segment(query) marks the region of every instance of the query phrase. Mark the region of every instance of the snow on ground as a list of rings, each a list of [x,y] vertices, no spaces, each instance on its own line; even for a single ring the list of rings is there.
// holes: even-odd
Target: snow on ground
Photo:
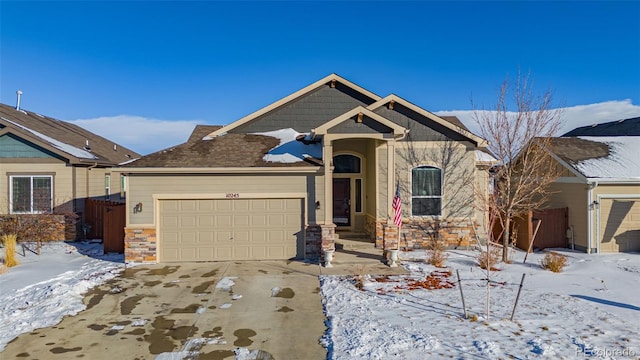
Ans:
[[[103,255],[102,244],[89,242],[65,243],[55,243],[45,243],[41,248],[40,255],[28,250],[22,253],[22,247],[18,247],[20,254],[15,257],[21,263],[0,276],[0,338],[0,352],[4,349],[7,343],[19,335],[36,329],[56,325],[65,315],[74,315],[86,308],[82,301],[86,291],[118,275],[124,268],[124,255],[112,254]],[[30,244],[28,248],[36,250],[35,244]]]
[[[425,251],[404,252],[402,265],[411,275],[383,277],[365,275],[359,290],[356,286],[357,276],[321,276],[321,291],[329,328],[322,341],[329,352],[329,359],[387,359],[391,358],[414,359],[437,358],[472,359],[514,358],[519,359],[552,358],[557,359],[637,359],[640,355],[640,254],[588,254],[558,250],[568,256],[568,265],[562,273],[552,273],[539,267],[543,254],[530,254],[526,264],[522,264],[524,253],[516,252],[513,263],[491,273],[491,316],[486,318],[486,273],[475,264],[475,252],[449,251],[445,269],[439,269],[424,262]],[[510,319],[522,275],[526,273],[514,321]],[[456,269],[460,274],[468,316],[464,318],[460,290],[457,284]],[[417,285],[439,284],[440,289],[426,290]]]
[[[486,318],[486,273],[475,264],[475,252],[448,251],[449,257],[443,270],[424,263],[425,252],[419,251],[402,253],[402,265],[409,271],[409,275],[383,277],[363,275],[360,290],[356,285],[358,276],[321,276],[320,282],[328,329],[321,341],[328,351],[330,359],[417,359],[434,358],[479,359],[509,358],[524,359],[552,358],[557,359],[639,359],[640,352],[640,254],[586,254],[564,250],[557,250],[568,256],[568,265],[561,274],[540,269],[539,263],[544,254],[530,254],[526,264],[522,264],[523,252],[517,252],[511,264],[491,273],[491,314]],[[53,326],[66,315],[74,315],[85,308],[82,302],[83,292],[119,274],[124,268],[122,255],[103,255],[101,243],[54,243],[43,246],[40,256],[27,252],[17,257],[22,263],[0,276],[0,352],[14,337],[41,327]],[[240,360],[261,358],[258,351],[238,347],[235,358]],[[522,275],[526,274],[514,321],[509,321]],[[195,342],[183,347],[184,353],[164,354],[165,358],[179,359],[191,356],[190,347],[198,347]],[[456,271],[460,273],[468,317],[464,318]],[[233,278],[224,278],[219,285],[223,287],[233,283]],[[436,290],[422,289],[426,285],[436,285]]]

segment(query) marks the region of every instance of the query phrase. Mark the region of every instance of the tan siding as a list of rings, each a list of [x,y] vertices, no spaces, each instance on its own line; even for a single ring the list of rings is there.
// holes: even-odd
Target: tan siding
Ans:
[[[129,218],[130,224],[154,224],[155,212],[153,198],[154,194],[228,194],[259,193],[271,194],[286,193],[307,193],[307,177],[303,175],[266,175],[262,176],[248,175],[221,175],[217,176],[211,175],[204,176],[192,175],[181,176],[177,175],[168,175],[166,176],[128,176],[129,188],[128,196],[130,217]],[[135,214],[132,213],[132,204],[143,203],[143,212]]]
[[[606,184],[597,186],[594,190],[594,197],[597,197],[599,195],[609,194],[622,195],[626,194],[640,196],[640,185],[612,185]]]
[[[552,194],[547,204],[547,208],[559,208],[568,207],[568,222],[570,227],[573,225],[575,244],[584,248],[588,248],[588,213],[587,194],[588,192],[586,184],[554,183],[551,187]]]
[[[103,168],[93,168],[88,171],[89,176],[88,191],[88,196],[94,198],[96,197],[104,199],[105,193],[105,175],[107,172],[107,170]]]
[[[454,149],[455,153],[452,157],[456,159],[461,159],[458,166],[449,166],[449,174],[443,174],[444,178],[442,200],[443,207],[442,216],[446,218],[468,218],[474,216],[473,206],[468,203],[469,199],[473,199],[474,191],[473,186],[475,174],[475,149],[468,150],[464,143],[456,143]],[[443,142],[426,142],[409,145],[405,143],[399,143],[395,163],[402,192],[403,204],[407,204],[403,207],[403,216],[411,216],[411,173],[413,168],[417,166],[431,166],[443,168],[442,161],[438,161],[445,149]]]
[[[0,167],[0,213],[9,213],[9,207],[8,203],[9,199],[8,173],[36,174],[41,173],[55,173],[53,181],[54,183],[54,207],[70,202],[73,198],[72,185],[72,168],[63,163],[39,163],[38,164],[30,163],[23,164],[19,163],[2,163]]]

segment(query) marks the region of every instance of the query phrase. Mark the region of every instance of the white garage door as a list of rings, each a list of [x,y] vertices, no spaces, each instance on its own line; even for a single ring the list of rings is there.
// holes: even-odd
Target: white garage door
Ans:
[[[625,252],[640,251],[640,200],[634,199],[601,199],[600,210],[600,252]]]
[[[160,262],[195,261],[252,260],[288,259],[296,257],[297,253],[301,253],[303,235],[302,231],[302,199],[204,199],[200,200],[161,200],[159,206],[160,216],[159,239],[159,258]]]

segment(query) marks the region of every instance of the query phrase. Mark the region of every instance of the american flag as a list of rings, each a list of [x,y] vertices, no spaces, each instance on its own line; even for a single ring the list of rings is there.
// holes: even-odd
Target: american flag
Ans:
[[[401,227],[402,221],[402,206],[400,194],[399,184],[397,184],[396,189],[395,195],[393,199],[392,206],[394,210],[394,223],[399,227]]]

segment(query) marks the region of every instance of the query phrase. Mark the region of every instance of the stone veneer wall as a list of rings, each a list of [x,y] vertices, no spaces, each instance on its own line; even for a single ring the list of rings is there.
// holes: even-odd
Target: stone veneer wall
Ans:
[[[157,247],[156,228],[125,228],[125,262],[157,262]]]
[[[428,248],[431,241],[435,239],[446,248],[455,248],[464,249],[471,248],[476,241],[474,225],[471,220],[465,219],[455,220],[446,222],[438,220],[416,219],[405,219],[400,230],[400,248],[406,248],[421,249]],[[388,249],[394,247],[397,237],[397,228],[394,230],[395,225],[388,226],[385,221],[377,221],[375,225],[376,230],[375,235],[375,244],[376,248]]]
[[[335,225],[323,225],[316,224],[312,225],[308,225],[305,230],[306,231],[305,254],[305,259],[320,259],[323,255],[323,251],[328,250],[335,250],[335,241],[336,237],[335,232]]]

